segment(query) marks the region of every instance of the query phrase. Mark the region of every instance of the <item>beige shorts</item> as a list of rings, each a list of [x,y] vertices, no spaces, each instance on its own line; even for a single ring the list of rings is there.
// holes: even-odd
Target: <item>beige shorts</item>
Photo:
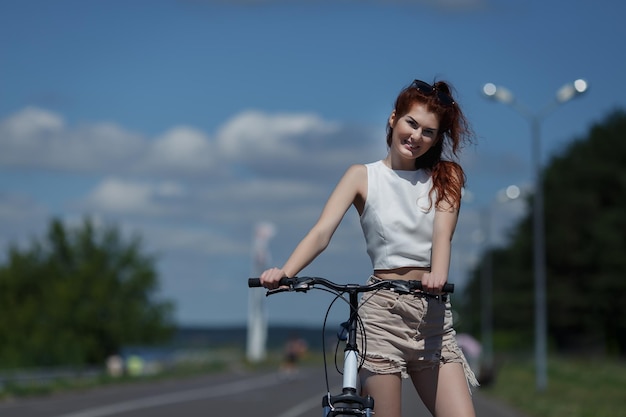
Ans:
[[[364,293],[361,299],[359,312],[364,328],[364,332],[359,332],[358,339],[359,350],[364,360],[363,367],[376,374],[393,374],[400,373],[404,379],[414,372],[440,366],[445,363],[456,362],[462,364],[469,385],[477,386],[478,382],[456,341],[451,308],[449,298],[443,301],[438,299],[418,297],[411,295],[401,295],[388,290],[381,290],[376,292]],[[377,277],[370,277],[368,284],[379,281]]]

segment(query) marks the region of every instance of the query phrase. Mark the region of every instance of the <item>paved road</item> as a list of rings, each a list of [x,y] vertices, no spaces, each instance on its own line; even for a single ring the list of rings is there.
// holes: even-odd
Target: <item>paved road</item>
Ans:
[[[321,399],[325,391],[323,369],[303,369],[298,375],[288,378],[278,373],[229,374],[205,376],[147,383],[134,383],[53,395],[46,397],[0,402],[0,417],[148,417],[183,416],[187,417],[202,416],[235,416],[254,415],[260,417],[320,417]],[[476,393],[474,397],[478,417],[524,417],[509,409],[486,399],[482,394]],[[406,384],[403,407],[403,415],[415,417],[429,417],[428,413],[419,401],[410,384]],[[335,387],[340,383],[338,376],[334,376],[330,386]],[[336,392],[335,388],[331,388],[332,393]]]

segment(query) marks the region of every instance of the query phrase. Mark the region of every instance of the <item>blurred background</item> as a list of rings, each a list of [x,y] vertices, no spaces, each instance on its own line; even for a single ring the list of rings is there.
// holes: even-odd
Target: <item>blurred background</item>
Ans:
[[[15,341],[16,329],[50,323],[86,329],[132,315],[95,299],[138,301],[139,318],[126,329],[108,329],[110,344],[78,361],[91,363],[128,345],[165,340],[178,329],[246,328],[249,296],[247,278],[259,273],[259,260],[254,259],[254,238],[260,224],[271,229],[262,265],[281,265],[316,220],[330,191],[350,164],[377,161],[386,155],[384,131],[396,94],[414,79],[449,81],[476,134],[476,142],[464,150],[461,160],[469,180],[454,243],[450,279],[457,287],[460,329],[505,350],[520,346],[532,352],[534,279],[538,266],[533,264],[533,208],[538,166],[544,174],[546,281],[549,304],[580,284],[597,283],[579,290],[577,300],[548,316],[563,320],[550,329],[549,348],[570,352],[580,349],[619,356],[625,353],[624,324],[616,307],[599,308],[586,303],[584,293],[619,302],[618,292],[624,275],[624,170],[624,122],[626,62],[618,44],[626,35],[622,19],[626,6],[619,1],[397,0],[343,1],[235,0],[72,1],[0,1],[0,252],[3,311],[15,311],[6,317],[2,337]],[[356,211],[349,211],[329,247],[303,274],[324,276],[340,282],[363,282],[371,272]],[[269,326],[320,327],[330,298],[323,294],[274,296],[265,306]],[[6,350],[0,367],[58,364],[53,354],[41,355],[33,348],[34,363]],[[74,306],[65,312],[50,300],[49,312],[34,294],[55,294],[56,301]],[[88,299],[93,311],[85,307],[84,321],[75,301]],[[344,310],[331,311],[329,322],[343,321]],[[581,78],[587,83],[580,90],[563,89]],[[485,287],[493,297],[485,310]],[[589,326],[578,326],[584,316],[591,317]],[[601,224],[580,228],[602,216]],[[490,324],[495,314],[502,322]]]

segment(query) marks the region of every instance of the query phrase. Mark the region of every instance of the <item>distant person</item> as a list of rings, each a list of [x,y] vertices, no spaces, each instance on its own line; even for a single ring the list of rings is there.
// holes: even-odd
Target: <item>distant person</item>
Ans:
[[[479,373],[480,369],[480,364],[482,352],[482,346],[479,341],[469,334],[465,333],[461,333],[456,335],[456,340],[458,345],[463,352],[471,368],[475,373]]]
[[[295,336],[290,337],[285,346],[284,359],[282,366],[282,370],[287,374],[295,374],[298,370],[298,365],[301,359],[308,349],[307,343],[301,337]]]
[[[430,412],[436,417],[475,417],[470,388],[479,384],[455,339],[450,299],[442,293],[442,287],[448,280],[452,238],[458,218],[465,175],[457,160],[457,154],[463,144],[471,139],[471,131],[461,108],[453,96],[450,85],[442,80],[431,84],[416,79],[399,93],[387,122],[386,142],[389,150],[384,159],[363,165],[353,165],[346,171],[329,198],[317,222],[296,248],[282,268],[268,269],[261,274],[261,284],[270,289],[278,287],[281,277],[294,277],[323,251],[349,208],[353,205],[358,212],[373,270],[369,283],[381,280],[421,280],[425,291],[418,296],[397,294],[385,289],[362,297],[359,313],[363,322],[367,344],[359,342],[364,361],[360,374],[362,393],[374,396],[376,417],[401,417],[401,379],[410,377],[416,390]]]
[[[123,360],[120,355],[115,354],[108,357],[106,362],[107,370],[108,375],[115,378],[123,376],[124,370],[124,365]]]

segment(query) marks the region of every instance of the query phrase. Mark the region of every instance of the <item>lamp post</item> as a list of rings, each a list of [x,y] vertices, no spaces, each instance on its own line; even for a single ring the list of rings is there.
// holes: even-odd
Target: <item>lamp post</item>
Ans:
[[[541,123],[553,110],[588,90],[588,83],[582,79],[578,79],[571,83],[567,84],[557,91],[555,99],[547,105],[540,112],[535,113],[517,101],[512,93],[505,88],[491,83],[484,84],[482,92],[486,97],[506,104],[521,114],[530,124],[531,132],[535,190],[533,214],[533,228],[534,250],[533,254],[535,295],[535,343],[536,387],[537,391],[544,391],[547,386],[547,321],[546,298],[546,271],[544,211],[544,201],[542,181],[541,163],[540,130]]]
[[[248,312],[247,355],[248,360],[252,362],[258,362],[266,358],[267,326],[267,316],[266,307],[263,301],[265,292],[260,289],[252,289],[249,293]],[[258,277],[268,265],[270,261],[269,242],[271,238],[275,235],[275,226],[271,223],[264,222],[256,225],[253,243],[253,274]]]

